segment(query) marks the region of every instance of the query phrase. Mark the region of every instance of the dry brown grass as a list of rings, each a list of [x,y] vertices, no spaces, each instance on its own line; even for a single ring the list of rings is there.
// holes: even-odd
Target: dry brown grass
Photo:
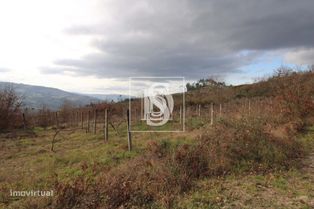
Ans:
[[[209,131],[204,133],[198,141],[194,144],[185,144],[173,146],[166,141],[159,143],[150,140],[147,146],[147,151],[142,155],[104,173],[94,180],[89,179],[79,178],[71,184],[65,184],[60,182],[57,187],[57,193],[58,195],[54,204],[56,208],[61,208],[65,206],[69,208],[96,208],[101,206],[105,208],[144,208],[157,206],[161,206],[167,208],[172,208],[176,196],[180,195],[190,190],[193,186],[195,181],[206,177],[226,175],[231,173],[248,172],[261,173],[278,170],[284,170],[294,165],[294,160],[302,156],[303,152],[301,144],[293,137],[288,140],[275,137],[264,130],[264,121],[261,119],[246,118],[246,119],[227,121],[222,121]]]

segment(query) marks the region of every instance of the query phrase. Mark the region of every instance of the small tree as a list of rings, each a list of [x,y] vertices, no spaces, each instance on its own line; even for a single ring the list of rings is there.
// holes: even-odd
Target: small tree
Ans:
[[[21,121],[21,114],[22,98],[16,94],[16,93],[12,86],[9,86],[4,89],[0,91],[0,131],[3,130],[16,127],[17,126],[19,121]]]

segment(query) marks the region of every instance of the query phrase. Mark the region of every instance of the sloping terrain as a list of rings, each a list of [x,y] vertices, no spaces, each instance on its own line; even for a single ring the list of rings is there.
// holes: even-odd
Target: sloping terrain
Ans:
[[[42,108],[44,105],[51,110],[55,110],[59,109],[64,102],[67,101],[78,106],[88,105],[87,104],[100,102],[101,100],[95,97],[88,96],[67,92],[59,89],[46,87],[29,85],[4,82],[0,82],[0,89],[3,89],[7,87],[12,87],[18,95],[23,96],[23,102],[26,107],[38,109]]]

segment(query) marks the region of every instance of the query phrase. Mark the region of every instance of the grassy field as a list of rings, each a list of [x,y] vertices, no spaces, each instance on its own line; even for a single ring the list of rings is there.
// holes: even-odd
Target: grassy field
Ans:
[[[209,129],[202,125],[202,121],[194,118],[188,122],[191,128],[189,132],[180,134],[150,133],[142,133],[134,134],[134,148],[133,152],[128,152],[126,136],[123,131],[125,126],[120,126],[121,134],[116,133],[111,129],[109,142],[104,142],[102,133],[93,134],[87,133],[83,130],[64,130],[58,135],[53,152],[51,150],[51,142],[55,131],[51,129],[35,129],[33,137],[21,132],[17,134],[16,138],[7,140],[8,135],[1,135],[0,150],[1,157],[0,166],[0,208],[23,208],[27,207],[44,208],[53,201],[50,197],[37,198],[15,197],[10,197],[10,190],[53,190],[57,182],[71,183],[75,179],[81,177],[93,179],[119,165],[127,164],[130,160],[143,155],[148,144],[153,141],[170,144],[170,146],[178,146],[182,144],[194,144],[202,131]],[[301,166],[287,170],[282,170],[260,173],[240,172],[222,176],[197,179],[189,190],[176,196],[172,208],[179,208],[299,208],[314,208],[314,161],[313,154],[314,129],[312,128],[302,135],[298,136],[299,140],[306,144],[308,156],[298,161]],[[149,207],[156,208],[165,207],[157,204]],[[40,199],[40,204],[33,204]]]
[[[300,136],[300,138],[307,147],[308,156],[304,159],[299,160],[300,165],[298,168],[294,168],[284,171],[269,172],[264,174],[258,174],[250,173],[243,175],[230,175],[223,178],[211,178],[198,181],[196,186],[191,192],[177,199],[177,208],[251,208],[300,208],[307,209],[314,208],[314,142],[314,128],[307,129],[307,134]]]
[[[9,139],[7,134],[0,135],[0,153],[1,157],[0,166],[0,208],[19,208],[20,202],[27,201],[27,198],[22,198],[10,197],[10,189],[15,190],[50,190],[54,188],[55,182],[69,182],[79,176],[96,176],[100,173],[141,154],[149,140],[160,141],[169,141],[176,144],[184,143],[193,141],[193,134],[187,136],[182,134],[148,133],[139,133],[133,135],[133,144],[134,148],[130,153],[128,150],[126,131],[126,125],[122,124],[119,128],[118,133],[111,128],[109,130],[109,142],[104,142],[104,138],[103,133],[99,132],[97,134],[85,133],[85,130],[77,129],[67,129],[62,131],[57,135],[54,147],[54,151],[51,152],[52,140],[56,130],[36,128],[30,137],[28,133],[19,130],[15,137]]]

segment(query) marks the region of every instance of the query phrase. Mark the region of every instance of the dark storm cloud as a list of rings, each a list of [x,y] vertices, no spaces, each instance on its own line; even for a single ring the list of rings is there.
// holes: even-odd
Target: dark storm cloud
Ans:
[[[101,52],[89,54],[80,59],[68,59],[58,60],[54,63],[60,67],[70,68],[77,74],[105,77],[152,76],[185,76],[189,78],[198,78],[210,75],[221,75],[236,72],[242,67],[252,63],[260,56],[272,50],[285,49],[294,49],[304,47],[310,48],[314,47],[314,0],[236,0],[205,1],[201,0],[175,0],[125,1],[115,0],[112,12],[113,24],[106,23],[95,25],[76,26],[66,29],[67,33],[74,35],[83,35],[97,37],[91,44]]]

